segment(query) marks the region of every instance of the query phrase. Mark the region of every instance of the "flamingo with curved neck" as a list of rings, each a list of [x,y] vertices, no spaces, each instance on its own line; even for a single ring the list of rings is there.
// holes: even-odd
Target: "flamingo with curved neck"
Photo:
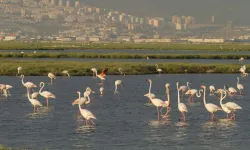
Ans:
[[[48,102],[49,98],[56,98],[55,95],[48,91],[44,91],[42,92],[43,87],[44,89],[45,83],[44,82],[40,82],[40,87],[39,94],[44,97],[46,98],[47,106],[48,108]]]
[[[185,113],[189,112],[188,111],[187,108],[185,104],[180,102],[180,98],[179,87],[179,82],[176,83],[178,95],[178,108],[181,113],[182,113],[182,117],[178,120],[181,120],[186,121]]]
[[[214,121],[216,120],[214,113],[218,111],[219,110],[223,110],[221,108],[214,104],[210,103],[206,103],[206,86],[202,86],[200,87],[204,89],[204,100],[203,98],[205,107],[208,111],[209,112],[211,113],[211,120]]]

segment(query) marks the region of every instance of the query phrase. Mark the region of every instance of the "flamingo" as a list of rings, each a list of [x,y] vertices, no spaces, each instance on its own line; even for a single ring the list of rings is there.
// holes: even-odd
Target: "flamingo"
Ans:
[[[239,60],[240,64],[241,63],[245,60],[244,59],[242,56]]]
[[[182,98],[183,96],[185,91],[188,90],[189,90],[188,83],[190,82],[187,82],[187,86],[183,85],[179,87],[179,90],[182,91]]]
[[[97,70],[98,69],[94,68],[89,69],[93,72],[93,76],[94,78],[97,73]]]
[[[151,58],[147,57],[145,58],[148,60]]]
[[[86,122],[86,126],[88,126],[87,123],[89,119],[93,124],[94,125],[95,125],[93,121],[93,120],[90,119],[96,119],[96,118],[90,111],[86,109],[82,109],[80,104],[78,102],[79,110],[83,118],[85,118]],[[79,95],[81,95],[79,91],[77,91],[79,98],[80,100],[81,96]]]
[[[151,95],[152,80],[150,79],[148,79],[149,85],[150,83],[149,90],[149,97],[153,105],[155,105],[157,107],[157,111],[158,115],[157,114],[158,118],[159,121],[160,117],[159,107],[163,107],[163,106],[167,107],[165,102],[160,99],[156,98],[152,98]]]
[[[233,94],[237,93],[237,90],[235,88],[226,86],[227,90],[228,90],[229,94]]]
[[[32,82],[26,82],[24,83],[23,79],[24,81],[24,75],[21,75],[21,79],[22,77],[21,81],[24,87],[28,87],[29,89],[29,90],[33,88],[34,88],[38,87]]]
[[[149,98],[149,102],[148,103],[151,103],[150,97],[153,99],[156,97],[155,94],[152,93],[150,94],[149,93],[145,94],[144,96],[148,97]],[[149,96],[151,96],[149,97]]]
[[[31,95],[32,100],[33,99],[37,99],[37,98],[39,94],[39,92],[33,92]]]
[[[184,94],[189,95],[190,95],[190,96],[188,100],[189,102],[193,102],[194,95],[196,94],[197,97],[199,97],[197,93],[199,91],[196,89],[190,89],[189,86],[189,82],[187,82],[187,86],[189,90]],[[191,99],[192,97],[192,101]]]
[[[158,64],[154,65],[156,66],[156,71],[159,72],[159,76],[161,74],[162,70],[163,69],[158,68]]]
[[[81,97],[73,101],[72,103],[73,107],[75,104],[81,104],[79,105],[88,104],[90,103],[90,96],[89,98],[90,92],[86,91],[84,93],[84,97]]]
[[[104,87],[100,87],[100,95],[103,95],[104,89]]]
[[[123,84],[122,80],[116,80],[115,83],[115,89],[114,94],[118,94],[120,92],[117,91],[118,85],[121,85],[122,88],[122,82]]]
[[[56,98],[55,95],[54,96],[51,92],[47,91],[43,91],[42,93],[42,89],[43,89],[45,84],[43,83],[45,82],[40,82],[40,87],[39,94],[44,97],[46,98],[47,108],[48,106],[48,102],[49,98]]]
[[[210,94],[213,94],[215,90],[215,89],[214,85],[211,85],[209,86]]]
[[[208,111],[209,112],[211,113],[211,120],[214,121],[216,119],[214,113],[218,111],[219,110],[223,110],[221,108],[214,104],[210,103],[206,103],[206,93],[205,95],[206,91],[206,86],[202,86],[200,87],[204,89],[204,103],[205,107]]]
[[[70,76],[68,70],[64,70],[63,72],[62,70],[62,74],[66,74],[69,78]]]
[[[227,118],[229,118],[228,113],[229,115],[232,111],[227,108],[225,104],[222,103],[222,100],[224,100],[226,96],[226,93],[228,93],[224,91],[222,92],[221,93],[220,104],[223,111],[227,114]],[[225,94],[223,97],[223,92]]]
[[[167,116],[171,109],[170,104],[170,99],[169,88],[170,84],[168,82],[166,85],[165,83],[167,97],[169,99],[167,101],[163,101],[167,104],[166,105],[167,110],[165,115],[163,116]]]
[[[124,70],[122,68],[118,68],[118,71],[120,75],[125,75],[125,72],[124,74],[122,70]]]
[[[239,83],[239,77],[237,77],[237,87],[240,92],[240,95],[242,95],[242,90],[244,89],[243,85]]]
[[[56,79],[56,76],[52,73],[48,73],[48,76],[51,80],[51,84],[53,84],[53,79]]]
[[[106,69],[103,69],[101,74],[98,75],[97,72],[95,72],[97,77],[100,79],[101,79],[103,85],[103,82],[105,79],[106,74],[108,70],[108,68],[104,68]]]
[[[179,90],[180,92],[179,87],[179,82],[176,83],[178,94],[178,108],[179,110],[182,114],[182,118],[178,119],[180,120],[183,119],[183,121],[186,121],[185,113],[189,112],[188,111],[187,108],[185,104],[180,102],[180,97]]]
[[[40,106],[40,107],[44,106],[36,99],[30,98],[29,88],[30,87],[26,86],[27,90],[28,99],[33,106],[34,108],[34,113],[36,111],[36,107]]]
[[[20,65],[17,69],[17,71],[18,71],[16,76],[18,76],[21,72],[23,69]]]
[[[7,97],[8,97],[7,90],[6,89],[6,85],[4,84],[0,84],[0,91],[2,91],[4,96]]]
[[[9,89],[14,88],[10,85],[4,85],[7,87],[5,88],[7,93],[10,94],[11,94],[9,90]]]
[[[236,117],[236,113],[235,115],[236,111],[236,110],[241,109],[242,109],[242,107],[233,102],[227,102],[225,105],[228,109],[232,111],[231,113],[232,113],[231,119],[233,120],[237,119],[234,117]]]

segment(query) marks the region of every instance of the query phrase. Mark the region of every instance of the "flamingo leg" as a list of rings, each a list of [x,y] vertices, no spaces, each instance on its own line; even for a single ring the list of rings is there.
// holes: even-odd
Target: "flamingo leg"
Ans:
[[[171,109],[171,107],[167,107],[167,111],[165,115],[166,116],[167,116]]]
[[[36,112],[35,105],[34,107],[34,114]]]
[[[87,118],[85,122],[86,126],[88,126],[87,121],[88,121]]]
[[[227,120],[229,117],[228,112],[227,114]]]
[[[160,115],[159,108],[157,106],[157,111],[158,115],[157,116],[158,120],[160,120]]]
[[[46,98],[47,106],[48,109],[48,98]]]
[[[92,123],[95,127],[95,122],[94,124],[93,120],[91,120]]]

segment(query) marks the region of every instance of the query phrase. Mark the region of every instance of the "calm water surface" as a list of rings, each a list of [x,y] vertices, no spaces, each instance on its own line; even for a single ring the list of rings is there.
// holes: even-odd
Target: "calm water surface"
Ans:
[[[38,53],[57,52],[65,53],[69,52],[84,53],[123,53],[142,54],[247,54],[245,55],[250,54],[250,51],[223,51],[205,50],[141,50],[125,49],[121,49],[109,50],[111,49],[103,50],[91,49],[87,50],[88,49],[84,50],[1,50],[1,52],[11,52],[16,53],[14,52],[21,53],[22,51],[24,52],[28,52],[32,53],[35,51]]]
[[[250,111],[249,97],[250,81],[249,77],[240,78],[240,82],[244,85],[245,90],[243,96],[227,97],[225,101],[233,101],[244,108],[237,112],[236,122],[225,120],[225,112],[219,112],[215,114],[219,121],[215,123],[210,121],[210,115],[204,107],[201,99],[196,98],[196,104],[189,104],[186,97],[181,101],[187,104],[188,110],[187,119],[186,123],[179,123],[178,120],[180,114],[177,108],[177,94],[175,82],[179,81],[181,86],[188,81],[192,82],[191,88],[199,88],[201,84],[209,85],[214,84],[216,88],[220,88],[227,84],[236,88],[236,79],[237,75],[209,74],[191,74],[175,75],[170,75],[111,76],[107,76],[104,87],[105,91],[102,97],[99,96],[99,79],[88,77],[58,77],[53,85],[49,84],[49,77],[35,77],[29,76],[25,77],[24,81],[32,81],[38,85],[40,81],[46,82],[45,89],[55,94],[56,98],[49,101],[49,109],[42,107],[34,115],[32,106],[25,96],[26,90],[22,85],[19,77],[10,77],[0,76],[0,83],[13,85],[11,92],[12,96],[7,98],[0,97],[0,143],[15,148],[40,149],[63,149],[67,150],[72,149],[140,149],[188,149],[192,150],[209,149],[214,149],[218,150],[227,149],[248,149],[250,145],[250,119],[249,115]],[[159,98],[166,100],[164,85],[168,82],[170,83],[171,105],[172,109],[168,118],[157,121],[157,113],[155,107],[147,106],[144,104],[149,100],[144,95],[148,90],[149,85],[145,80],[149,78],[153,79],[152,91]],[[96,127],[85,127],[82,117],[78,115],[78,107],[70,105],[77,97],[76,90],[84,91],[87,85],[96,91],[91,102],[87,107],[97,118],[96,123]],[[114,95],[114,81],[118,79],[124,80],[124,89],[118,88],[120,95]],[[207,95],[207,101],[219,105],[218,97]],[[38,96],[39,101],[45,104],[45,98]]]

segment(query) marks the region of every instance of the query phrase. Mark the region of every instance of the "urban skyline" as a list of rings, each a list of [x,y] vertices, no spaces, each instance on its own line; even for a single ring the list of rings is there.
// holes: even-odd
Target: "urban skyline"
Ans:
[[[96,42],[101,40],[106,41],[129,41],[137,39],[166,39],[164,41],[173,41],[171,39],[179,39],[190,38],[194,39],[198,38],[217,39],[232,39],[230,38],[248,40],[250,27],[246,26],[235,26],[233,21],[228,21],[224,24],[217,23],[216,15],[211,14],[208,23],[202,23],[197,19],[189,14],[185,14],[179,15],[175,14],[169,19],[157,16],[137,16],[133,14],[114,9],[108,9],[90,5],[88,1],[56,0],[0,0],[0,18],[2,21],[0,24],[0,30],[2,34],[2,39],[7,40],[13,40],[14,37],[10,37],[5,35],[14,35],[19,38],[23,39],[38,38],[68,41],[72,40],[87,41],[92,41]]]

